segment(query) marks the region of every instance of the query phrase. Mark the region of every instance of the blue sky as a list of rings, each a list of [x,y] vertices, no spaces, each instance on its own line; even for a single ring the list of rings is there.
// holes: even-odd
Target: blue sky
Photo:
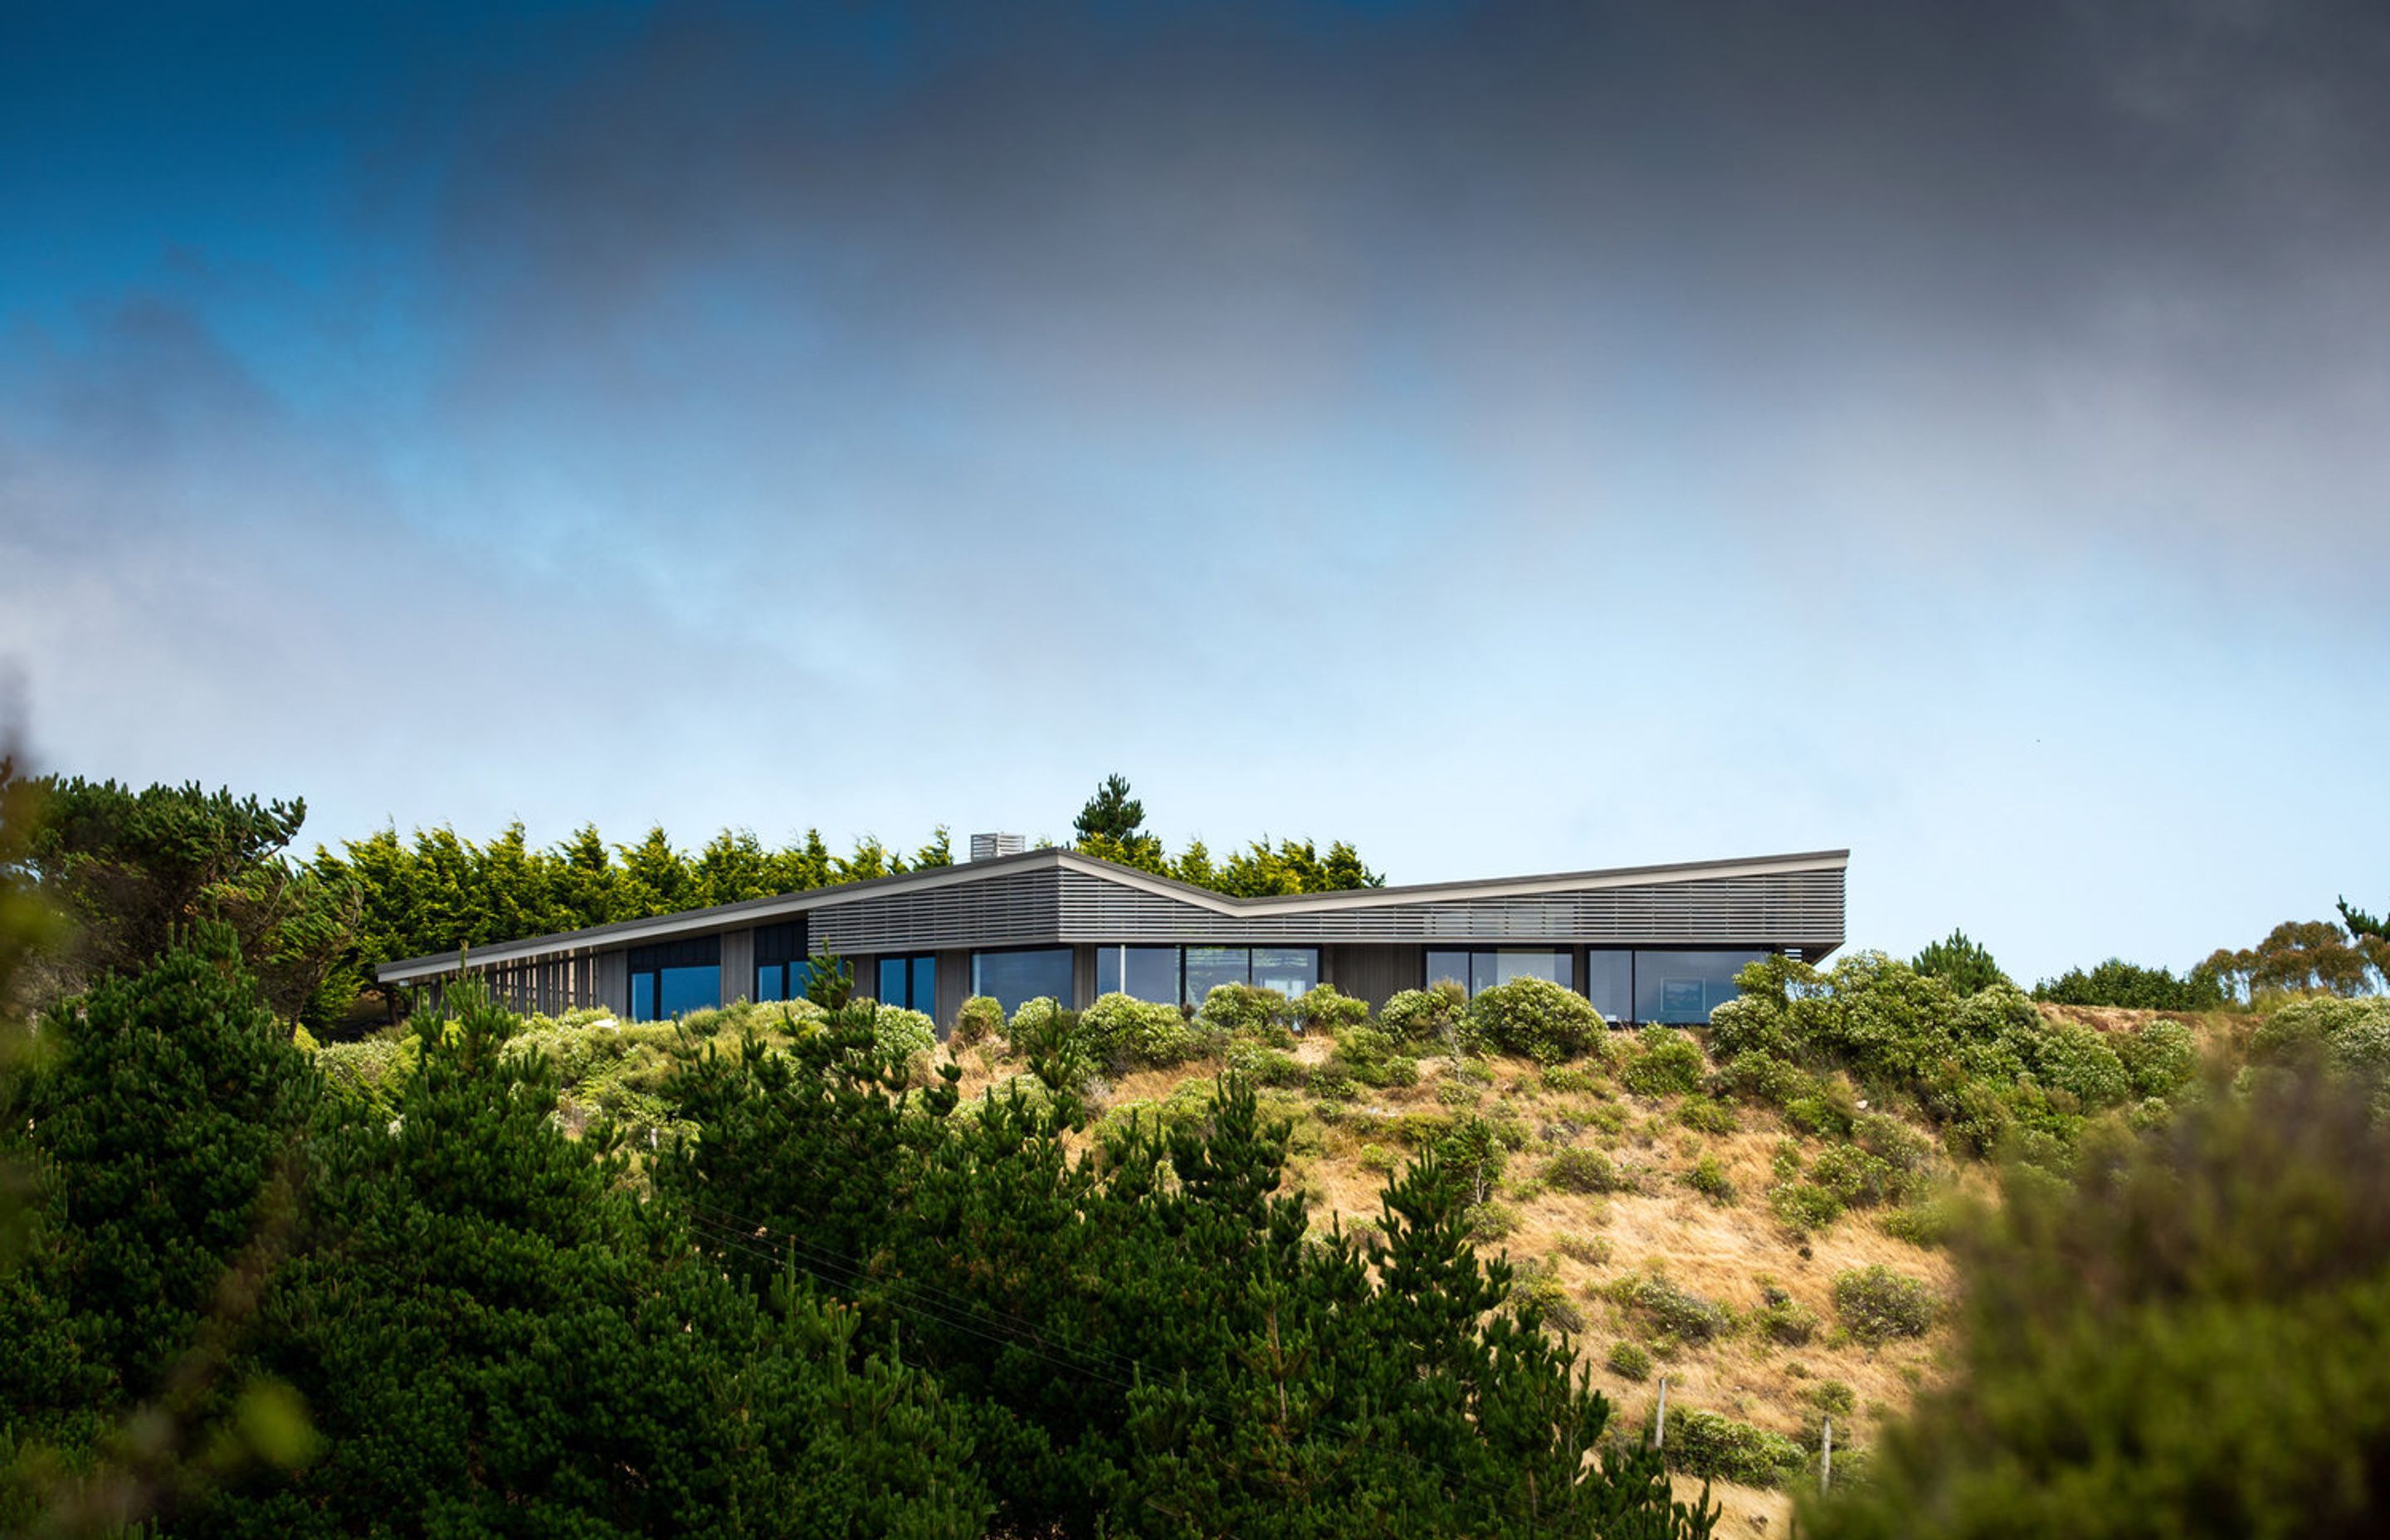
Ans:
[[[452,821],[461,831],[747,828],[918,842],[933,824],[1057,835],[1103,773],[1127,773],[1165,838],[1348,837],[1398,882],[1849,845],[1852,941],[1905,952],[1961,924],[2026,978],[2113,954],[2180,966],[2333,900],[2390,901],[2380,661],[2390,652],[2390,25],[2360,5],[1984,7],[1310,4],[9,7],[1,13],[0,643],[45,764],[306,796],[311,839]]]

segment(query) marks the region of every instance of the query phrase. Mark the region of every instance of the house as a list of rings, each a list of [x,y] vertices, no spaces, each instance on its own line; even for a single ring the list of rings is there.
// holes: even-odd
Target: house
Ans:
[[[1008,1010],[1043,995],[1082,1008],[1112,990],[1148,1000],[1196,1004],[1219,983],[1255,983],[1293,995],[1323,983],[1380,1007],[1398,992],[1449,978],[1474,991],[1521,975],[1547,978],[1584,995],[1614,1022],[1698,1023],[1734,992],[1733,976],[1747,961],[1775,952],[1818,960],[1843,943],[1847,850],[1251,899],[1229,896],[1062,849],[1018,851],[1007,838],[977,836],[973,850],[985,857],[948,866],[387,964],[377,970],[383,984],[436,989],[463,973],[478,976],[514,1008],[546,1013],[598,1006],[636,1020],[668,1017],[734,1001],[802,997],[809,956],[829,950],[853,962],[856,995],[929,1013],[944,1031],[970,995],[992,995]]]

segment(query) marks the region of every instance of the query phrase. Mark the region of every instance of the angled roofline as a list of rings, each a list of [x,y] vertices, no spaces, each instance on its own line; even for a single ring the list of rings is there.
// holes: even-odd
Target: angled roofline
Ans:
[[[1225,915],[1298,915],[1348,911],[1404,904],[1424,898],[1510,897],[1605,887],[1847,868],[1847,849],[1308,893],[1239,897],[1058,847],[775,895],[389,962],[376,968],[379,982],[405,983],[454,971],[468,961],[493,964],[605,945],[626,945],[678,934],[761,923],[886,893],[921,892],[999,876],[1052,869],[1075,871]]]

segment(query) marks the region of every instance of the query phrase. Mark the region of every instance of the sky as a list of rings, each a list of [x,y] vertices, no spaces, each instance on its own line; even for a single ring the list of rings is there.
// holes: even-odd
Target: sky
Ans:
[[[2390,901],[2384,685],[2390,625],[2390,8],[2245,0],[1995,6],[1529,3],[69,5],[0,2],[0,667],[44,768],[305,797],[309,844],[398,827],[704,839],[724,826],[917,845],[934,825],[1060,837],[1099,778],[1126,774],[1165,840],[1348,839],[1397,883],[1849,847],[1849,942],[1904,954],[1960,926],[2028,981],[2112,955],[2179,968],[2287,919]]]

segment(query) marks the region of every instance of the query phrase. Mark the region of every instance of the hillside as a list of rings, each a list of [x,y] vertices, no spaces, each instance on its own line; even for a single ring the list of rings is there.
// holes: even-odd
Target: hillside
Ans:
[[[1088,1066],[1083,1092],[1095,1118],[1081,1141],[1090,1149],[1108,1123],[1201,1117],[1225,1069],[1259,1081],[1266,1107],[1291,1125],[1286,1181],[1310,1204],[1314,1229],[1375,1227],[1386,1175],[1417,1153],[1434,1149],[1477,1186],[1473,1229],[1483,1250],[1508,1255],[1519,1272],[1514,1292],[1581,1347],[1596,1384],[1614,1400],[1616,1436],[1640,1436],[1665,1378],[1677,1482],[1690,1495],[1706,1473],[1727,1512],[1720,1534],[1784,1533],[1793,1488],[1814,1482],[1820,1417],[1832,1416],[1839,1474],[1859,1470],[1879,1431],[1947,1360],[1943,1310],[1954,1275],[1935,1243],[1958,1196],[1991,1194],[1990,1170],[1900,1091],[1873,1107],[1846,1072],[1810,1073],[1742,1046],[1751,1012],[1700,1033],[1600,1032],[1559,1064],[1501,1051],[1454,1017],[1424,1042],[1359,1019],[1357,1002],[1331,1002],[1302,1035],[1277,1020],[1176,1024],[1176,1012],[1122,1002],[1079,1017],[1020,1015],[978,1043],[951,1047],[964,1108],[1017,1082],[1035,1088],[1022,1046],[1144,1023],[1146,1046]],[[706,1048],[813,1031],[814,1007],[739,1006],[672,1023],[623,1024],[598,1012],[527,1022],[509,1048],[553,1061],[567,1086],[558,1116],[573,1131],[604,1115],[650,1147],[678,1130],[668,1091],[677,1064]],[[2033,1006],[2008,990],[1960,1001],[1945,991],[1935,1008],[1993,1020],[2029,1054],[2063,1048],[2072,1058],[2039,1064],[2045,1127],[2078,1124],[2102,1093],[2060,1089],[2071,1072],[2115,1080],[2114,1101],[2187,1081],[2187,1060],[2125,1083],[2158,1041],[2239,1055],[2256,1019],[2213,1014],[2187,1033],[2160,1013]],[[322,1050],[317,1062],[349,1096],[378,1100],[405,1069],[412,1045],[394,1036]],[[927,1020],[882,1007],[882,1046],[928,1081]],[[1859,1014],[1888,975],[1860,971],[1848,1003]]]

